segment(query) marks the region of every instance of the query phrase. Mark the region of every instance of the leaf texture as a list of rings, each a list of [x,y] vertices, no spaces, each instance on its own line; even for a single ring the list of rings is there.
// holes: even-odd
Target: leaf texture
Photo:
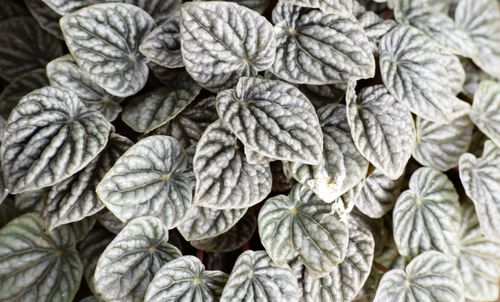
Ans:
[[[237,82],[239,77],[246,76],[255,76],[260,71],[268,69],[272,65],[275,54],[275,41],[272,26],[265,18],[252,10],[234,3],[221,1],[213,2],[198,2],[186,3],[182,6],[180,30],[181,38],[181,49],[185,67],[194,80],[198,82],[201,86],[211,91],[218,91],[232,87]]]
[[[52,87],[44,87],[31,93],[24,97],[10,115],[1,148],[2,161],[5,183],[11,193],[17,193],[34,190],[53,185],[69,177],[85,167],[106,145],[111,126],[104,116],[98,112],[86,108],[76,95],[70,91]]]
[[[470,113],[470,117],[475,125],[485,134],[498,146],[500,146],[500,84],[492,81],[483,81],[478,87],[474,95],[474,99]]]
[[[317,8],[325,12],[325,13],[338,14],[345,16],[349,16],[353,13],[354,5],[353,0],[283,0],[284,3],[288,3],[292,4],[296,6],[307,8]]]
[[[175,227],[186,218],[191,207],[193,180],[186,170],[187,164],[186,154],[176,139],[166,136],[150,136],[141,140],[125,152],[103,178],[97,187],[97,194],[108,209],[121,220],[125,222],[137,217],[146,216],[157,216],[165,226],[170,229]]]
[[[63,40],[63,35],[59,23],[60,15],[54,11],[42,1],[36,0],[24,0],[24,2],[31,14],[36,20],[41,28],[55,37],[60,40]]]
[[[106,2],[106,0],[75,0],[71,1],[63,0],[40,0],[42,1],[53,10],[60,15],[64,15],[75,11],[85,7],[93,4]]]

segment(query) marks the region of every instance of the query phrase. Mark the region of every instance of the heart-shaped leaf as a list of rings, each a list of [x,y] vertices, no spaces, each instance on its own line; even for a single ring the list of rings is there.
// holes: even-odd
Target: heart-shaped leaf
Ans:
[[[375,72],[375,62],[367,36],[360,24],[349,15],[343,16],[338,13],[330,14],[317,10],[313,10],[279,2],[273,12],[273,21],[275,25],[276,40],[277,46],[275,60],[271,71],[278,77],[289,82],[300,84],[311,84],[318,85],[342,82],[352,79],[372,78]],[[314,1],[318,3],[323,1]]]
[[[11,81],[23,75],[28,72],[39,68],[43,68],[49,61],[62,55],[63,49],[60,41],[43,30],[38,25],[35,20],[29,17],[13,17],[0,23],[0,45],[3,45],[0,49],[0,77],[5,79]]]
[[[166,136],[151,136],[143,139],[127,150],[117,161],[104,177],[97,187],[97,194],[108,209],[121,220],[125,222],[137,217],[146,216],[157,216],[168,229],[174,228],[186,218],[191,207],[193,180],[191,175],[186,171],[187,163],[186,155],[181,145],[176,139]]]
[[[259,232],[262,243],[269,255],[278,266],[282,265],[291,259],[297,252],[300,259],[315,277],[325,275],[331,272],[339,263],[343,261],[346,254],[348,241],[348,227],[334,211],[331,204],[326,203],[320,199],[311,191],[301,185],[295,185],[288,196],[280,195],[268,199],[260,211],[258,216]]]
[[[184,75],[167,87],[163,87],[152,91],[144,95],[140,95],[135,97],[128,103],[123,112],[122,117],[123,121],[133,129],[138,132],[148,132],[165,124],[172,119],[189,105],[199,93],[201,89],[188,75]]]
[[[180,31],[182,43],[181,48],[185,67],[194,80],[208,90],[217,91],[232,87],[241,76],[255,76],[260,71],[268,69],[272,65],[275,54],[275,42],[272,26],[264,17],[252,10],[234,3],[219,1],[215,2],[190,2],[183,5],[181,11],[181,18]]]
[[[451,256],[456,256],[458,249],[457,240],[459,225],[460,212],[457,193],[452,183],[446,175],[434,169],[423,167],[414,172],[410,178],[409,189],[401,193],[397,201],[393,212],[394,238],[398,249],[401,255],[407,257],[415,257],[425,251],[430,250],[436,250]]]
[[[460,155],[467,151],[472,138],[472,134],[474,127],[468,115],[464,115],[446,124],[437,123],[417,117],[416,121],[417,143],[412,155],[420,164],[434,168],[441,171],[446,171],[457,166]]]
[[[479,66],[486,72],[492,76],[496,77],[500,77],[500,7],[497,1],[493,0],[459,0],[456,5],[454,18],[457,25],[468,33],[478,50],[478,54],[472,58],[475,64]],[[481,20],[481,22],[476,21]]]
[[[470,113],[470,117],[474,124],[498,146],[500,146],[500,84],[492,81],[485,81],[480,84],[475,93],[471,111]]]
[[[44,87],[31,93],[24,97],[10,115],[1,148],[2,161],[4,179],[7,187],[11,193],[18,193],[31,190],[35,190],[53,185],[69,177],[85,167],[106,146],[111,126],[103,115],[96,111],[88,109],[84,105],[73,92],[53,87]]]
[[[154,28],[154,20],[143,10],[133,5],[120,3],[107,3],[93,5],[64,16],[60,22],[66,43],[71,53],[80,67],[89,74],[92,80],[111,94],[121,97],[125,97],[136,94],[145,85],[148,75],[147,60],[138,50],[141,40]]]
[[[456,82],[463,84],[464,78],[464,71],[456,57],[441,50],[439,46],[423,33],[413,27],[400,25],[396,27],[382,38],[379,45],[380,57],[379,61],[383,82],[391,94],[411,111],[420,117],[440,123],[450,122],[468,112],[470,105],[455,96],[457,86]],[[449,81],[455,76],[460,75],[461,81]]]
[[[263,302],[280,301],[299,302],[298,289],[298,284],[294,277],[293,273],[288,265],[276,266],[264,251],[246,251],[238,257],[222,294],[220,302],[256,301]]]
[[[197,145],[193,164],[193,168],[196,179],[196,185],[194,203],[199,206],[221,209],[247,208],[263,200],[271,191],[272,178],[269,164],[248,164],[242,149],[235,136],[219,120],[210,125],[205,131]]]
[[[194,302],[212,302],[216,301],[220,298],[224,286],[228,278],[227,274],[220,271],[207,271],[202,263],[198,258],[191,256],[183,256],[167,263],[157,272],[150,284],[145,295],[144,302],[155,302],[188,300]]]
[[[361,289],[369,275],[374,255],[374,247],[375,243],[372,235],[369,230],[358,223],[353,219],[349,219],[349,242],[345,258],[334,270],[324,277],[315,279],[306,272],[305,273],[304,287],[307,288],[307,293],[304,297],[307,302],[319,301],[328,302],[337,302],[352,301]]]
[[[500,221],[500,175],[498,172],[500,168],[500,148],[496,146],[493,142],[488,140],[484,145],[484,150],[482,156],[478,158],[472,154],[468,153],[464,154],[460,157],[459,164],[460,179],[466,193],[474,203],[476,212],[480,223],[481,228],[487,238],[494,241],[500,242],[500,224],[497,222]]]
[[[290,162],[284,163],[285,168],[295,179],[309,188],[323,200],[327,202],[332,202],[334,201],[353,187],[365,176],[368,166],[368,162],[358,151],[353,141],[347,119],[346,107],[343,105],[329,104],[322,107],[317,110],[321,127],[323,134],[323,157],[318,165],[308,165],[296,162]]]
[[[321,157],[323,139],[318,118],[311,103],[297,88],[284,82],[258,78],[242,77],[235,88],[219,92],[216,99],[217,111],[221,119],[246,147],[267,157],[274,159],[293,161],[311,164],[318,164]]]
[[[94,277],[94,282],[95,290],[102,300],[107,301],[138,302],[142,302],[148,286],[153,277],[165,263],[181,256],[181,252],[174,246],[168,243],[168,231],[159,219],[152,217],[142,217],[130,221],[127,225],[106,248],[98,261]]]
[[[410,112],[390,94],[386,88],[382,85],[371,86],[361,90],[356,97],[355,86],[350,84],[346,94],[347,110],[347,118],[351,131],[352,136],[355,144],[360,153],[385,174],[392,179],[398,179],[404,172],[405,167],[410,157],[415,144],[415,132],[413,120]]]
[[[474,211],[474,207],[470,202],[462,205],[461,212],[462,216],[460,232],[460,253],[458,258],[457,267],[464,282],[464,289],[466,298],[479,301],[494,301],[498,299],[499,291],[498,279],[500,278],[500,262],[498,256],[500,253],[500,243],[491,241],[484,237],[480,228],[478,219]]]
[[[69,227],[64,226],[49,233],[44,232],[43,222],[40,217],[32,213],[28,213],[13,220],[0,230],[0,300],[7,301],[37,301],[72,302],[78,290],[82,274],[82,264],[75,246],[75,239],[74,234]]]
[[[52,187],[48,194],[48,198],[44,207],[43,216],[47,226],[50,230],[60,225],[80,220],[86,217],[94,214],[101,210],[104,206],[96,194],[96,188],[102,178],[115,162],[133,143],[126,138],[117,134],[111,134],[107,145],[103,151],[91,162],[82,170],[76,174]]]
[[[213,238],[226,232],[230,229],[244,216],[248,209],[235,209],[219,210],[202,207],[193,207],[190,212],[189,215],[177,228],[181,234],[187,241],[196,240],[200,240],[208,238]]]
[[[427,251],[418,256],[409,263],[405,270],[399,269],[394,269],[384,274],[377,290],[375,298],[373,302],[385,302],[389,301],[408,302],[418,301],[439,302],[464,302],[463,283],[459,272],[453,263],[442,253],[435,251]]]
[[[108,120],[113,121],[121,111],[119,103],[123,100],[108,93],[91,79],[91,77],[78,66],[71,55],[66,55],[50,62],[47,66],[47,75],[52,86],[69,89],[73,91],[86,106],[90,108],[101,112]]]

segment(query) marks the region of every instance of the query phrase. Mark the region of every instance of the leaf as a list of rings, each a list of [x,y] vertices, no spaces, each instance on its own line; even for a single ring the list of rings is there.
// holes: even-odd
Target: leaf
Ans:
[[[123,229],[126,224],[120,220],[111,212],[106,208],[105,208],[95,215],[101,225],[103,226],[109,231],[115,234],[117,234]]]
[[[484,237],[479,226],[479,220],[475,214],[473,205],[469,202],[461,206],[462,218],[460,232],[460,252],[457,263],[457,267],[464,282],[465,297],[469,299],[484,301],[494,301],[498,299],[499,292],[498,281],[500,277],[500,262],[498,256],[500,253],[500,243],[491,241]]]
[[[241,247],[242,245],[250,240],[257,226],[257,220],[255,215],[251,212],[247,212],[245,216],[226,232],[215,237],[198,240],[194,240],[190,241],[190,244],[197,249],[209,252],[227,252],[235,250]]]
[[[94,216],[90,216],[78,221],[68,224],[68,226],[74,234],[75,239],[75,243],[78,243],[82,241],[89,233],[93,228],[97,221],[95,217]]]
[[[316,279],[312,278],[306,271],[305,283],[304,287],[308,288],[309,292],[304,297],[306,301],[341,302],[353,300],[362,287],[369,275],[374,255],[374,247],[375,243],[372,235],[369,230],[358,224],[353,219],[349,219],[349,242],[345,259],[330,273],[324,277]]]
[[[126,97],[135,94],[144,87],[148,75],[147,60],[138,50],[141,40],[154,28],[154,20],[144,11],[133,5],[118,3],[106,3],[93,5],[64,16],[60,22],[67,46],[79,66],[88,73],[92,80],[111,94],[120,97]]]
[[[17,194],[14,197],[15,206],[21,213],[36,212],[41,212],[46,201],[48,193],[48,189],[42,189],[44,190],[29,191]]]
[[[433,251],[428,251],[423,253],[411,261],[404,271],[400,269],[394,269],[384,274],[377,290],[374,302],[398,301],[403,302],[418,301],[441,302],[464,302],[463,284],[459,273],[455,266],[446,256],[439,252]]]
[[[117,134],[111,134],[107,145],[103,151],[82,170],[69,178],[53,186],[49,192],[47,201],[44,207],[43,215],[47,228],[51,230],[60,225],[80,220],[84,218],[95,214],[104,208],[104,204],[101,202],[96,193],[96,188],[100,181],[115,162],[132,144],[130,140]]]
[[[182,4],[182,0],[121,0],[121,2],[129,3],[142,9],[146,12],[153,17],[157,24],[159,24],[171,17],[180,10]]]
[[[207,239],[215,237],[224,233],[230,229],[244,216],[248,209],[235,209],[219,210],[208,208],[195,206],[190,211],[188,216],[177,228],[186,241]]]
[[[391,179],[378,170],[376,170],[359,184],[361,186],[360,191],[355,197],[354,202],[357,208],[364,214],[372,218],[380,218],[389,212],[393,207],[399,195],[404,178],[403,176],[395,180]]]
[[[272,178],[269,164],[250,164],[245,158],[242,148],[233,134],[220,121],[216,121],[207,128],[197,145],[193,164],[193,168],[196,179],[196,186],[194,200],[195,205],[217,209],[247,208],[260,202],[271,192]]]
[[[279,78],[291,83],[320,85],[344,82],[350,79],[360,79],[373,77],[375,72],[375,62],[367,36],[360,24],[353,18],[349,16],[343,16],[339,13],[331,14],[325,13],[318,10],[311,10],[284,3],[278,3],[273,12],[273,21],[275,25],[276,41],[277,47],[275,60],[271,70]]]
[[[144,95],[140,95],[135,97],[128,103],[123,112],[122,117],[123,121],[133,129],[138,132],[144,133],[155,129],[165,124],[172,119],[187,107],[195,98],[199,93],[201,89],[188,75],[180,78],[167,87],[163,87],[152,91]]]
[[[14,194],[51,186],[69,177],[85,167],[106,145],[111,126],[107,120],[98,112],[88,109],[84,105],[73,92],[53,87],[45,87],[34,91],[22,98],[17,107],[11,112],[1,148],[3,174],[6,185],[10,192]]]
[[[256,11],[261,14],[265,14],[263,13],[267,10],[266,9],[272,2],[268,0],[224,0],[222,1],[234,2],[242,6],[244,6]],[[207,1],[220,1],[218,0],[204,0]],[[203,1],[201,0],[193,0],[196,1]]]
[[[307,8],[318,8],[326,13],[335,14],[339,14],[345,16],[349,16],[353,13],[354,0],[283,0],[284,3],[288,3],[297,6]]]
[[[60,27],[59,23],[60,15],[55,12],[42,1],[38,0],[24,0],[24,2],[31,14],[35,19],[38,23],[40,27],[53,36],[60,40],[63,40],[63,36]]]
[[[362,89],[356,98],[355,87],[350,85],[346,93],[347,113],[347,118],[355,145],[362,155],[391,179],[397,179],[404,173],[405,167],[410,157],[415,144],[415,130],[411,113],[389,93],[387,89],[382,85],[371,86]]]
[[[142,302],[148,286],[153,277],[165,263],[181,256],[180,251],[174,246],[168,243],[168,232],[160,220],[156,218],[147,216],[132,220],[115,238],[106,248],[98,261],[94,277],[94,285],[98,296],[103,300],[109,302],[113,301],[130,302]]]
[[[23,5],[24,4],[20,1],[10,0],[8,0],[0,2],[0,21],[2,21],[12,17],[21,16],[29,16],[29,13]]]
[[[474,124],[498,146],[500,146],[500,84],[492,81],[483,81],[479,86],[475,92],[470,117]]]
[[[191,256],[183,256],[165,264],[156,274],[149,286],[145,296],[144,302],[152,302],[175,301],[188,300],[194,302],[211,302],[219,299],[228,276],[224,273],[220,271],[206,271],[204,265],[198,258]]]
[[[470,144],[474,127],[468,115],[465,115],[454,120],[447,124],[440,124],[417,117],[416,121],[417,143],[412,156],[421,164],[442,171],[446,171],[457,166],[460,155],[466,152]]]
[[[88,108],[99,111],[109,120],[113,121],[121,111],[119,103],[123,100],[108,93],[93,81],[90,76],[79,67],[74,60],[71,55],[66,55],[50,62],[47,66],[47,75],[52,86],[69,89],[73,91]]]
[[[260,71],[268,69],[272,64],[275,54],[275,44],[272,26],[265,18],[252,10],[234,3],[219,2],[199,2],[185,3],[181,9],[181,16],[180,31],[182,43],[181,48],[185,67],[194,80],[198,82],[201,86],[211,91],[217,91],[231,87],[237,82],[239,77],[246,76],[255,76]]]
[[[486,72],[492,76],[496,77],[500,77],[500,8],[497,1],[493,0],[459,0],[456,7],[454,16],[456,24],[468,33],[478,50],[478,55],[472,58],[475,64],[479,66]],[[481,19],[481,23],[476,21]]]
[[[151,136],[143,139],[127,150],[107,173],[97,187],[97,194],[107,208],[122,221],[127,222],[134,218],[144,216],[157,216],[165,226],[170,229],[175,227],[186,218],[191,207],[193,180],[186,169],[187,165],[186,154],[176,139],[166,136]]]
[[[238,257],[225,287],[220,302],[255,301],[263,302],[280,301],[299,302],[298,285],[289,266],[285,264],[284,266],[276,266],[264,251],[246,251]]]
[[[450,122],[468,112],[470,105],[455,97],[458,81],[449,79],[457,76],[457,69],[461,75],[462,85],[464,80],[463,68],[459,67],[459,62],[456,57],[441,50],[439,46],[424,34],[413,27],[399,25],[382,38],[379,45],[380,57],[379,61],[383,82],[391,94],[411,111],[420,117],[439,123],[445,123]],[[448,69],[453,66],[453,70]]]
[[[30,213],[21,216],[12,221],[0,230],[0,300],[7,301],[36,301],[71,302],[78,290],[82,274],[82,264],[75,247],[75,239],[69,227],[62,227],[49,233],[44,232],[42,220],[35,213]]]
[[[421,7],[410,7],[401,11],[397,9],[398,5],[394,8],[396,9],[395,15],[397,20],[403,24],[412,26],[420,30],[436,42],[454,53],[466,57],[473,58],[478,55],[478,50],[474,44],[474,42],[466,31],[457,26],[453,19],[444,12],[437,11],[434,7],[426,5]]]
[[[220,118],[247,148],[260,154],[273,159],[301,162],[311,164],[318,164],[321,157],[323,139],[318,119],[312,105],[302,93],[295,87],[284,82],[258,78],[242,77],[235,88],[219,92],[216,99],[216,107]]]
[[[259,232],[262,244],[275,264],[280,266],[292,258],[294,254],[298,253],[300,261],[306,266],[314,277],[323,276],[332,271],[339,263],[343,261],[346,254],[348,242],[348,227],[333,210],[332,205],[324,202],[302,185],[295,185],[288,196],[280,195],[268,199],[260,211],[258,216]]]
[[[85,7],[93,4],[106,2],[108,0],[74,0],[70,1],[64,0],[40,0],[48,6],[55,12],[61,16],[66,14],[71,13]]]
[[[498,172],[500,168],[500,148],[494,145],[493,142],[488,140],[484,145],[484,150],[481,157],[477,157],[469,153],[463,154],[459,160],[459,167],[460,179],[466,193],[474,203],[476,212],[483,232],[488,239],[499,242],[500,228],[498,221],[500,221],[500,186],[498,185],[500,181],[500,176]]]
[[[34,90],[41,88],[45,86],[49,85],[45,72],[45,69],[36,69],[26,73],[22,76],[11,81],[2,91],[0,95],[0,115],[6,119],[8,119],[10,113],[18,103],[22,97]]]
[[[95,294],[96,292],[94,288],[94,275],[96,266],[100,256],[113,239],[114,235],[106,230],[104,227],[97,226],[92,230],[87,235],[78,245],[78,249],[80,257],[82,261],[83,267],[83,274],[85,278],[87,284],[93,293]]]
[[[347,119],[346,108],[344,105],[329,104],[318,109],[318,115],[323,134],[323,157],[318,165],[307,165],[296,162],[290,162],[284,163],[285,168],[297,180],[309,188],[323,200],[327,202],[332,202],[334,201],[353,187],[365,176],[368,166],[368,162],[358,151],[353,141]]]
[[[409,189],[401,193],[397,201],[393,212],[394,238],[398,249],[401,255],[412,258],[428,250],[436,250],[450,256],[456,256],[458,249],[457,240],[460,214],[459,210],[458,195],[452,183],[445,174],[431,168],[420,168],[413,173],[410,179]]]
[[[29,17],[13,17],[0,23],[0,45],[3,45],[0,49],[0,77],[5,79],[11,81],[33,70],[45,67],[46,63],[59,56],[62,55],[62,46],[59,40],[42,30],[37,24],[35,20]]]
[[[180,25],[180,16],[176,15],[167,19],[147,35],[142,41],[139,49],[141,53],[152,61],[162,66],[169,68],[176,68],[183,67],[184,65],[181,52],[181,45],[179,23]]]

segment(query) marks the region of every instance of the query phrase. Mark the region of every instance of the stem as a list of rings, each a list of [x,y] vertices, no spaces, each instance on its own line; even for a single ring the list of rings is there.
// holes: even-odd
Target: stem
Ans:
[[[380,271],[384,273],[386,273],[391,270],[390,269],[383,265],[375,261],[373,263],[373,267],[374,267]]]
[[[200,250],[198,250],[197,249],[196,256],[203,264],[204,256],[204,251]]]

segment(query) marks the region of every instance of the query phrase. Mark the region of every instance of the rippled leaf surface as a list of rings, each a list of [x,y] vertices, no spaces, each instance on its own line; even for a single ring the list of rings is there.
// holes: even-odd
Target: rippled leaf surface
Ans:
[[[359,152],[374,165],[392,179],[398,179],[404,172],[405,167],[410,157],[415,144],[415,132],[413,120],[410,112],[390,94],[386,88],[382,85],[373,86],[362,89],[357,97],[353,87],[351,84],[346,96],[347,108],[347,117],[353,139]]]
[[[383,82],[391,94],[411,111],[420,117],[440,123],[450,122],[468,112],[470,106],[455,96],[464,81],[464,71],[456,57],[439,50],[439,46],[424,34],[415,28],[407,26],[397,26],[382,38],[379,45],[380,57],[379,61]],[[457,80],[449,81],[458,76]]]
[[[246,251],[238,257],[222,294],[220,302],[255,301],[269,302],[274,301],[284,301],[295,302],[299,301],[298,284],[294,277],[293,273],[288,265],[276,266],[264,251]]]
[[[63,49],[60,41],[43,30],[38,25],[35,20],[29,17],[13,17],[0,23],[0,45],[3,45],[0,49],[0,77],[5,79],[11,81],[33,70],[40,68],[44,68],[47,63],[53,59],[62,55]]]
[[[113,121],[121,111],[120,103],[122,99],[114,96],[108,93],[93,81],[90,76],[79,67],[74,60],[71,55],[66,55],[48,63],[46,70],[51,86],[69,89],[73,91],[86,106],[90,108],[101,112],[108,120]]]
[[[183,0],[121,0],[121,2],[129,3],[138,7],[142,9],[146,12],[153,17],[157,24],[159,24],[171,17],[177,12],[179,11]]]
[[[53,186],[49,192],[45,207],[43,213],[47,228],[52,229],[60,225],[80,220],[86,217],[94,214],[104,208],[104,204],[100,200],[96,193],[96,188],[100,181],[115,162],[133,143],[125,137],[115,134],[111,134],[107,145],[101,153],[81,171],[67,179]]]
[[[52,9],[56,12],[61,15],[64,15],[70,13],[87,6],[98,3],[106,2],[106,0],[75,0],[71,1],[63,0],[40,0],[42,1]]]
[[[292,4],[296,6],[308,8],[316,8],[320,9],[326,13],[339,14],[346,16],[350,16],[352,14],[354,6],[353,0],[285,0],[282,2]]]
[[[222,1],[234,2],[240,5],[247,7],[256,11],[262,14],[264,13],[266,9],[272,2],[268,0],[224,0]],[[207,1],[220,1],[218,0],[204,0]],[[194,0],[197,1],[204,1],[202,0]]]
[[[277,265],[283,265],[287,260],[291,260],[295,253],[299,254],[299,258],[309,270],[314,277],[325,275],[333,270],[339,263],[343,261],[346,254],[348,241],[348,227],[333,210],[331,204],[326,203],[320,199],[311,191],[301,185],[295,185],[289,196],[279,195],[268,199],[260,211],[258,216],[259,232],[261,241],[269,255]]]
[[[474,99],[471,111],[470,116],[475,125],[493,141],[498,146],[500,146],[500,84],[492,81],[484,81],[478,87],[474,95]]]
[[[180,32],[182,41],[181,48],[185,67],[194,80],[208,90],[217,91],[233,87],[241,76],[255,76],[260,71],[268,69],[273,63],[275,52],[275,43],[272,25],[262,16],[248,8],[229,2],[208,2],[189,2],[182,6]]]
[[[263,200],[271,192],[272,178],[269,163],[261,164],[250,164],[246,159],[241,146],[234,135],[220,121],[216,121],[207,128],[197,145],[193,165],[196,182],[194,201],[195,205],[219,209],[247,208]]]
[[[356,185],[365,176],[368,166],[368,162],[358,151],[353,141],[347,119],[346,107],[343,105],[330,104],[322,107],[317,111],[323,135],[323,157],[318,165],[307,165],[296,162],[288,162],[283,165],[291,175],[297,180],[312,190],[322,199],[327,202],[332,202]]]
[[[484,150],[482,156],[478,158],[472,154],[468,153],[464,154],[460,157],[459,164],[460,179],[467,195],[471,198],[474,203],[476,212],[480,223],[481,228],[487,238],[498,242],[500,237],[500,224],[497,222],[500,221],[500,175],[498,172],[500,168],[500,148],[496,146],[493,142],[488,140],[484,145]]]
[[[152,61],[162,66],[169,68],[174,68],[183,67],[184,65],[181,52],[181,45],[179,24],[180,22],[180,16],[176,15],[166,20],[147,35],[142,42],[140,46],[140,52]]]
[[[399,269],[395,269],[385,273],[380,282],[375,298],[373,302],[381,302],[394,301],[403,302],[418,301],[441,302],[464,302],[463,285],[460,274],[453,263],[444,254],[434,251],[428,251],[423,253],[410,262],[405,270]]]
[[[244,216],[248,209],[235,209],[219,210],[208,208],[195,206],[191,210],[188,216],[177,228],[181,234],[187,241],[198,240],[215,237],[224,233],[230,229]]]
[[[209,302],[216,301],[220,298],[224,286],[228,278],[227,274],[220,271],[214,271],[206,270],[203,264],[198,258],[191,256],[183,256],[168,263],[163,266],[154,277],[149,286],[144,301],[148,302],[178,301]]]
[[[394,239],[401,255],[407,257],[414,257],[428,250],[436,250],[455,257],[458,251],[457,241],[460,213],[457,193],[452,183],[445,174],[431,168],[420,168],[410,177],[409,189],[401,193],[397,201],[393,212],[394,228]]]
[[[332,14],[325,13],[319,10],[311,10],[285,3],[278,3],[273,12],[273,20],[275,27],[277,49],[272,71],[276,76],[286,81],[299,84],[311,84],[318,85],[342,82],[352,79],[372,78],[375,71],[375,62],[367,36],[360,24],[354,18],[336,13]],[[323,1],[313,1],[319,4]]]
[[[467,151],[471,141],[474,127],[468,115],[464,115],[446,124],[441,124],[437,123],[417,117],[416,121],[417,143],[412,155],[420,164],[434,168],[441,171],[446,171],[457,166],[460,155]]]
[[[21,216],[12,221],[0,230],[0,300],[7,301],[36,301],[71,302],[78,290],[82,274],[82,265],[76,249],[74,235],[70,228],[66,227],[59,228],[49,233],[44,232],[43,222],[35,213],[29,213]]]
[[[323,140],[318,118],[311,103],[297,88],[285,82],[258,78],[242,77],[235,88],[223,91],[217,95],[216,104],[217,111],[221,119],[246,147],[263,155],[275,159],[293,161],[312,164],[316,164],[320,162]]]
[[[168,229],[173,228],[186,218],[191,207],[193,179],[186,171],[187,161],[186,155],[180,143],[174,138],[166,136],[151,136],[141,140],[124,153],[104,177],[97,187],[97,194],[108,209],[121,220],[125,222],[137,217],[146,216],[157,216]]]
[[[109,3],[90,6],[63,17],[60,22],[67,46],[79,66],[100,86],[111,94],[121,97],[125,97],[136,94],[145,85],[148,75],[147,60],[138,50],[141,40],[154,28],[154,20],[143,10],[133,5],[118,3]]]
[[[199,93],[201,89],[189,76],[185,75],[177,79],[166,87],[162,87],[144,95],[137,96],[130,100],[123,112],[122,117],[123,121],[133,129],[138,132],[148,132],[157,128],[165,124],[172,119],[187,107],[195,98]]]
[[[20,103],[12,112],[9,118],[1,149],[4,178],[7,187],[11,193],[18,193],[50,186],[63,180],[74,174],[86,166],[106,145],[111,126],[100,112],[87,109],[74,93],[54,87],[44,87],[29,94],[22,99]]]
[[[132,220],[127,225],[106,248],[99,259],[94,276],[94,288],[103,301],[142,302],[148,286],[154,276],[164,264],[172,260],[181,256],[180,251],[174,246],[168,243],[168,232],[160,220],[153,217],[147,216]]]

